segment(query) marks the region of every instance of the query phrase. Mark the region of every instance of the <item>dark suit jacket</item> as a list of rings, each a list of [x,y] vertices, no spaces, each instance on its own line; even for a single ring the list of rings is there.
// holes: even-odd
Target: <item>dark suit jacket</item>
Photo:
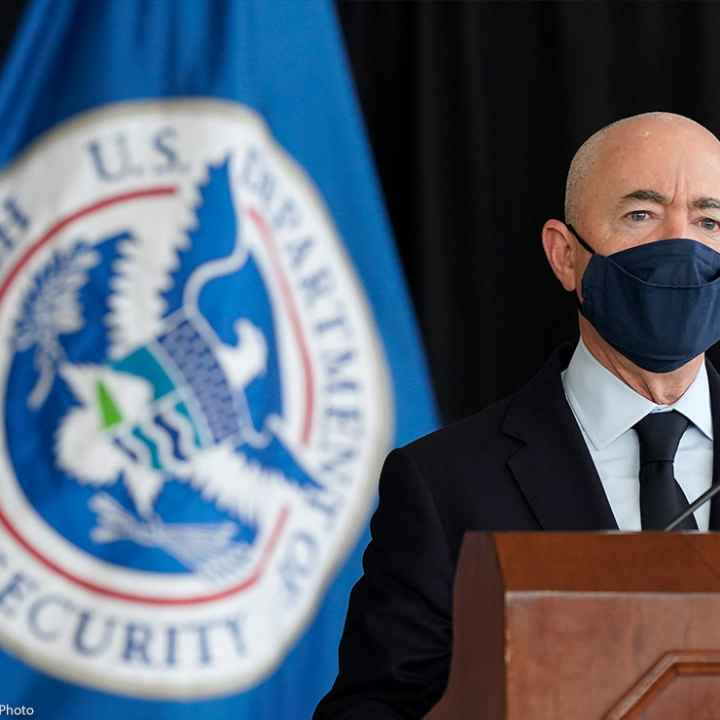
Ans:
[[[371,522],[372,539],[364,556],[364,575],[353,589],[340,649],[340,671],[334,686],[315,711],[315,720],[391,720],[422,717],[441,697],[447,681],[451,651],[452,627],[452,587],[461,541],[466,530],[591,530],[618,529],[588,449],[563,392],[560,374],[571,358],[572,347],[562,346],[533,380],[516,394],[463,421],[436,432],[389,454],[380,477],[380,502]],[[714,437],[720,438],[720,376],[708,362]],[[720,496],[714,496],[709,527],[720,530]],[[720,481],[720,443],[715,443],[713,481]]]

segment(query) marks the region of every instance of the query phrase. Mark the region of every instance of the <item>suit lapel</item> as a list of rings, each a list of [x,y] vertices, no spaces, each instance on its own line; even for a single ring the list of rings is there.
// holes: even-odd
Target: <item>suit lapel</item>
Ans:
[[[617,529],[617,525],[597,472],[579,427],[566,400],[561,380],[561,371],[566,368],[572,353],[572,346],[566,345],[557,350],[540,373],[522,390],[516,395],[507,412],[502,431],[524,443],[508,462],[509,467],[543,530],[590,530]],[[720,391],[720,376],[716,380]]]
[[[720,482],[720,376],[711,363],[706,359],[706,365],[709,385],[713,431],[713,465],[712,480],[713,484]],[[713,497],[711,501],[711,507],[709,525],[709,529],[717,531],[720,530],[720,494]]]

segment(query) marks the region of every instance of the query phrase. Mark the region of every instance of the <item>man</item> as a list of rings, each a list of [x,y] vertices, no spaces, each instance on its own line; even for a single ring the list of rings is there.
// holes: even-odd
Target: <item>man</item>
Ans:
[[[566,190],[565,222],[549,219],[542,231],[543,245],[554,274],[578,302],[581,340],[576,348],[559,348],[542,371],[517,394],[461,422],[390,453],[380,479],[380,503],[371,523],[372,539],[364,558],[364,576],[353,589],[340,651],[340,674],[330,694],[319,704],[315,718],[384,720],[422,717],[441,697],[448,677],[452,633],[451,612],[453,579],[462,538],[466,530],[582,530],[662,528],[711,485],[720,463],[713,463],[713,439],[720,416],[720,376],[704,360],[704,351],[720,337],[720,143],[709,131],[689,119],[662,112],[624,119],[594,134],[580,149],[571,163]],[[686,529],[720,529],[720,502],[697,510],[682,526]]]

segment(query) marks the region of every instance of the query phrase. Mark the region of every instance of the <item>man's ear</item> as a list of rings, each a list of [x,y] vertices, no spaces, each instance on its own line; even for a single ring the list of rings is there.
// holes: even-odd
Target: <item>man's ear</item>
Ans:
[[[544,250],[549,263],[554,273],[566,291],[575,291],[577,287],[577,263],[578,259],[577,244],[571,232],[563,222],[551,218],[544,225],[542,231],[542,241]]]

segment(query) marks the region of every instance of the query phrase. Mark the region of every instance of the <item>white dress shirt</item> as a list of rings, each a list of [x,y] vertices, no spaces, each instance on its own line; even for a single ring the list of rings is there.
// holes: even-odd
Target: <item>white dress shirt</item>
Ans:
[[[650,413],[677,410],[691,422],[681,439],[674,461],[675,478],[691,503],[712,485],[713,451],[713,431],[707,370],[703,363],[695,379],[680,399],[672,405],[658,405],[640,395],[600,364],[580,340],[568,367],[562,374],[564,392],[580,428],[594,463],[620,530],[641,530],[639,495],[639,441],[633,425]],[[694,513],[699,530],[708,530],[710,507],[709,501]]]

